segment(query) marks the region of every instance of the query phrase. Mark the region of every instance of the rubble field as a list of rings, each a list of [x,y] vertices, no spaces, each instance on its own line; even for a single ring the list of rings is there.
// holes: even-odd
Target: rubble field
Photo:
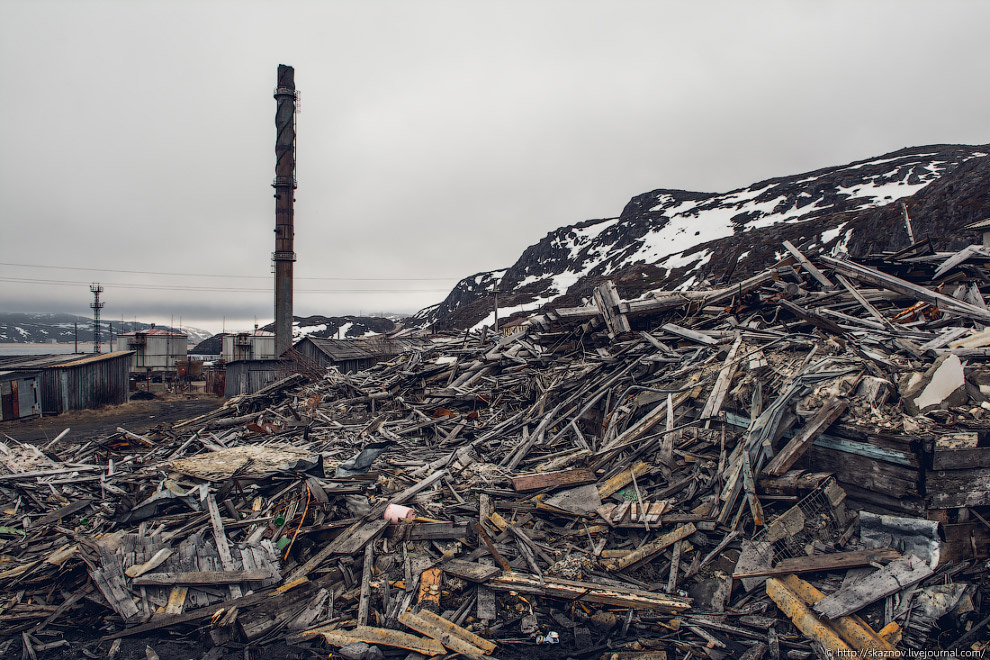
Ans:
[[[7,658],[402,658],[449,657],[638,659],[898,657],[917,650],[977,653],[988,646],[990,526],[990,313],[982,295],[990,252],[976,245],[958,253],[936,253],[928,243],[862,260],[805,254],[785,241],[782,261],[744,280],[623,300],[613,283],[604,280],[586,306],[545,311],[516,334],[490,336],[486,330],[438,338],[432,350],[402,353],[365,371],[347,374],[306,365],[254,394],[239,396],[204,414],[138,431],[123,426],[97,439],[36,446],[6,431],[0,449],[0,656]]]

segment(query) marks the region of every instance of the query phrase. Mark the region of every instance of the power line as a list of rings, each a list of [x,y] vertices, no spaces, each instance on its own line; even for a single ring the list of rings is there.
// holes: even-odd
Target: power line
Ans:
[[[254,279],[271,279],[271,276],[251,275],[238,274],[234,275],[207,274],[201,273],[181,273],[153,271],[76,267],[0,262],[0,266],[46,269],[73,270],[81,271],[111,273],[156,275],[167,276],[192,277],[237,278]],[[360,281],[456,281],[464,278],[458,277],[418,278],[405,277],[395,278],[371,277],[294,277],[298,280]]]
[[[104,285],[122,289],[131,289],[194,292],[232,292],[255,293],[270,293],[270,288],[226,287],[217,287],[178,285],[161,285],[105,282]],[[448,289],[296,289],[297,293],[439,293],[448,292]],[[77,286],[88,283],[82,281],[60,280],[0,276],[0,282],[61,286]]]

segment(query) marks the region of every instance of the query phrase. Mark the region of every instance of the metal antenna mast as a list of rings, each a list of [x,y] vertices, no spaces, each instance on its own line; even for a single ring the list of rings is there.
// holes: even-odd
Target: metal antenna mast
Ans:
[[[101,330],[100,325],[101,311],[105,303],[100,301],[100,294],[105,290],[99,283],[95,283],[90,286],[91,291],[94,295],[94,302],[90,304],[94,314],[94,353],[99,354],[101,351]]]

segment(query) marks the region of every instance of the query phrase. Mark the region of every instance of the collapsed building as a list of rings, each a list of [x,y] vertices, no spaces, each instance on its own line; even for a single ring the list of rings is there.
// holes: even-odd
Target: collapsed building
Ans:
[[[784,260],[741,281],[625,299],[612,282],[602,281],[589,305],[549,310],[507,336],[470,332],[400,351],[352,372],[311,363],[199,417],[138,434],[124,429],[100,442],[76,446],[69,435],[50,453],[10,440],[0,447],[1,614],[7,647],[34,656],[69,648],[112,655],[136,638],[151,648],[163,630],[211,645],[206,657],[244,657],[273,643],[351,658],[465,656],[575,658],[822,658],[853,654],[896,657],[914,650],[971,651],[986,648],[990,607],[987,565],[990,536],[990,313],[982,295],[990,253],[977,245],[955,253],[936,253],[926,244],[864,260],[809,254],[786,242]],[[99,632],[80,641],[67,634],[79,628]]]

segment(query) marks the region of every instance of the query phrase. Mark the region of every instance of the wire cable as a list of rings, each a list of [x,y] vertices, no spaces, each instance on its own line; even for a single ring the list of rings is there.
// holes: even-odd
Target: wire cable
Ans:
[[[231,275],[196,273],[185,273],[97,268],[61,266],[0,262],[0,266],[27,268],[70,270],[130,274],[140,274],[164,276],[195,277],[235,278],[252,279],[271,279],[271,275],[264,276],[260,275],[247,275],[239,274]],[[383,277],[305,277],[297,276],[293,279],[302,280],[328,280],[351,281],[459,281],[463,277],[410,278],[412,277],[404,277],[389,278]]]

